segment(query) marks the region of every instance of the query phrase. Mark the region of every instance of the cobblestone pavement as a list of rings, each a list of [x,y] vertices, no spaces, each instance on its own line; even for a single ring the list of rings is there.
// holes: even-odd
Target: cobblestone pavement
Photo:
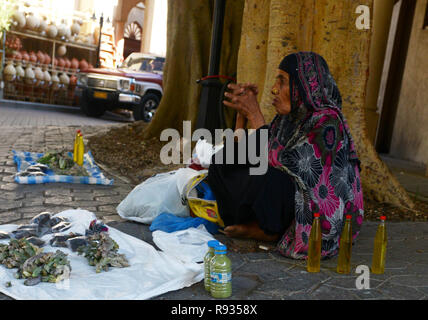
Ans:
[[[358,240],[353,249],[352,258],[352,270],[350,275],[340,275],[335,272],[337,258],[323,261],[321,273],[306,273],[305,262],[285,258],[272,251],[260,251],[248,253],[229,252],[233,267],[233,299],[389,299],[428,299],[428,223],[387,223],[388,237],[387,264],[385,274],[381,275],[370,274],[370,289],[357,290],[356,281],[358,276],[355,272],[357,265],[371,265],[373,241],[377,223],[365,222]],[[115,179],[113,186],[105,186],[70,184],[17,185],[12,178],[17,169],[12,158],[12,149],[40,152],[72,145],[74,133],[77,127],[69,126],[53,127],[3,127],[0,131],[0,224],[13,223],[18,224],[28,222],[31,217],[43,211],[59,212],[63,210],[77,207],[94,212],[99,219],[120,230],[153,244],[148,226],[122,220],[117,214],[115,208],[134,186],[106,171],[107,177]],[[161,295],[154,299],[212,299],[204,290],[203,283],[199,282],[193,286]],[[112,124],[80,127],[86,136],[105,130]],[[238,246],[244,247],[250,242],[242,241],[233,241]],[[229,240],[220,235],[216,237],[225,243]],[[11,298],[0,294],[0,300]]]

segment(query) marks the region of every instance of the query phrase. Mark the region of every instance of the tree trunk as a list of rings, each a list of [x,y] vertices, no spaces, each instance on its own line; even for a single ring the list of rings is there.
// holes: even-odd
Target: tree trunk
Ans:
[[[261,89],[260,105],[267,121],[271,120],[275,113],[271,103],[271,87],[274,82],[275,73],[282,58],[288,54],[298,51],[313,51],[323,56],[327,62],[341,92],[343,103],[343,111],[351,130],[362,165],[361,175],[364,192],[367,197],[382,202],[386,202],[401,206],[413,208],[414,205],[408,195],[387,167],[380,159],[367,135],[364,111],[365,92],[368,78],[369,52],[371,30],[357,30],[355,22],[359,14],[355,13],[357,6],[366,5],[373,9],[373,0],[304,0],[300,1],[288,0],[246,0],[244,12],[240,48],[238,58],[238,82],[255,82]]]
[[[183,121],[188,120],[192,121],[192,128],[195,127],[198,111],[201,86],[197,84],[196,80],[206,76],[208,72],[213,12],[214,12],[214,1],[200,0],[187,0],[183,1],[169,0],[168,5],[168,17],[167,50],[163,81],[164,95],[153,119],[145,133],[146,138],[160,136],[161,131],[167,128],[175,128],[182,134]],[[230,76],[236,73],[238,49],[241,31],[244,0],[227,0],[226,5],[220,67],[220,74]],[[231,123],[232,112],[227,110],[225,115],[227,123]]]

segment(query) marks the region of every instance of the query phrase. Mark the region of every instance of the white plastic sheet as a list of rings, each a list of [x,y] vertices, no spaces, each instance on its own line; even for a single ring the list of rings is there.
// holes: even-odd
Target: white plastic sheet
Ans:
[[[188,207],[181,202],[181,192],[185,184],[193,177],[201,173],[201,171],[194,170],[190,168],[182,168],[177,170],[165,173],[158,174],[149,178],[139,185],[135,187],[117,207],[117,211],[120,216],[125,219],[142,223],[150,224],[158,215],[164,212],[173,214],[177,216],[186,217],[190,215]]]
[[[96,273],[94,268],[88,265],[86,258],[80,256],[68,249],[51,247],[47,244],[44,248],[45,253],[59,249],[68,254],[72,269],[69,280],[64,280],[56,284],[50,283],[42,283],[31,287],[23,285],[24,279],[14,279],[14,274],[18,269],[8,269],[0,264],[0,292],[16,299],[77,300],[98,300],[109,299],[114,300],[127,299],[148,299],[170,291],[189,286],[202,280],[204,276],[202,263],[182,262],[187,259],[179,259],[175,256],[171,256],[164,252],[158,251],[148,243],[109,227],[109,235],[119,244],[119,253],[125,254],[131,266],[126,268],[112,268],[107,272]],[[72,223],[72,228],[64,233],[75,232],[83,233],[96,216],[87,210],[69,210],[56,214],[68,218]],[[0,231],[10,232],[16,229],[18,225],[0,225]],[[52,235],[46,235],[41,239],[49,240]],[[9,281],[13,284],[8,289],[5,285]],[[8,240],[1,240],[0,243],[8,243]]]
[[[158,230],[152,233],[154,243],[164,252],[169,256],[173,257],[185,263],[188,262],[203,262],[204,257],[208,250],[207,242],[211,240],[215,240],[207,230],[204,225],[201,225],[196,228],[190,228],[169,233]]]

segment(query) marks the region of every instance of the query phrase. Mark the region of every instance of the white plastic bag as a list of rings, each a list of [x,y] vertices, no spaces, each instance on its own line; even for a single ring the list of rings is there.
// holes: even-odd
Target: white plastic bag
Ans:
[[[167,255],[175,258],[185,263],[195,262],[194,263],[203,261],[204,257],[208,250],[207,242],[211,240],[215,240],[212,236],[206,229],[204,225],[199,225],[198,228],[191,227],[190,228],[169,233],[158,230],[152,233],[154,243]]]
[[[165,173],[158,174],[149,178],[139,185],[134,188],[120,204],[116,208],[118,213],[122,218],[142,223],[150,224],[158,215],[164,212],[173,214],[182,217],[186,217],[190,214],[187,205],[182,205],[180,187],[182,191],[183,186],[194,176],[201,172],[188,168],[182,168],[177,170]]]
[[[193,156],[193,162],[200,165],[204,168],[208,168],[211,163],[212,156],[218,151],[222,149],[223,148],[223,144],[215,146],[214,146],[206,141],[207,140],[199,139],[195,147],[195,152]]]

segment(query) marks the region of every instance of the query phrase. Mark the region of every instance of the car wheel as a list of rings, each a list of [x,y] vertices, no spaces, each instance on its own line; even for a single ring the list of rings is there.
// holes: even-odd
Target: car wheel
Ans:
[[[102,116],[105,112],[106,111],[102,103],[94,101],[89,102],[87,98],[86,97],[82,97],[81,99],[80,106],[81,111],[90,117],[94,117],[98,118]]]
[[[146,122],[150,122],[151,121],[160,102],[160,98],[156,94],[152,93],[146,93],[142,98],[140,104],[135,107],[133,113],[134,113],[134,117],[135,121],[142,120]]]

